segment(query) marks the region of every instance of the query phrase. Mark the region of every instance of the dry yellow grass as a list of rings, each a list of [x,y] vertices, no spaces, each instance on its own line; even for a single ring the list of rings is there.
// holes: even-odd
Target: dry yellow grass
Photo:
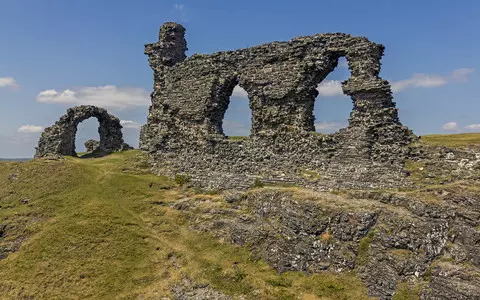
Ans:
[[[441,145],[449,147],[464,147],[472,145],[480,145],[480,133],[463,133],[459,134],[435,134],[422,136],[420,141],[426,144],[435,145]]]

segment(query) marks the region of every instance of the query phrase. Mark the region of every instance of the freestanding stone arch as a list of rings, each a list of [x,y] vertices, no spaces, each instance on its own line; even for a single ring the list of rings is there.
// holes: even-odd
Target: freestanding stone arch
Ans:
[[[40,138],[36,151],[35,158],[45,157],[59,155],[76,156],[75,145],[75,140],[78,124],[87,119],[93,117],[97,118],[99,122],[99,130],[100,139],[99,150],[107,152],[112,152],[121,150],[124,143],[122,131],[122,127],[118,118],[108,113],[105,109],[94,106],[88,106],[84,105],[68,109],[66,114],[61,117],[54,125],[45,129]]]
[[[384,47],[365,38],[342,33],[331,33],[295,38],[286,42],[274,42],[240,50],[186,56],[185,28],[180,24],[169,22],[161,27],[158,42],[144,46],[154,73],[154,89],[147,124],[142,128],[140,140],[141,149],[148,151],[157,172],[163,174],[187,173],[195,181],[210,188],[247,186],[257,178],[267,182],[282,182],[331,187],[380,187],[400,185],[406,181],[405,160],[409,152],[409,144],[416,139],[413,133],[400,123],[389,83],[379,76]],[[324,135],[315,133],[313,108],[318,85],[337,65],[342,55],[347,59],[351,77],[342,83],[343,92],[351,97],[353,104],[348,127],[334,134]],[[252,113],[251,135],[243,140],[228,140],[223,133],[222,123],[233,89],[237,83],[247,92]]]

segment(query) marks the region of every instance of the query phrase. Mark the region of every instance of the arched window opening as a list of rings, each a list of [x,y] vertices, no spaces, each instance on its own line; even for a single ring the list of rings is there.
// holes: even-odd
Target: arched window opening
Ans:
[[[353,107],[352,101],[350,97],[343,94],[342,87],[342,82],[346,80],[350,77],[350,72],[348,68],[348,63],[344,57],[340,57],[338,64],[334,71],[329,74],[317,87],[319,93],[315,100],[314,108],[315,124],[315,132],[327,134],[339,131],[339,130],[348,126],[348,120]]]
[[[99,129],[99,123],[97,118],[93,117],[85,120],[78,124],[77,128],[77,132],[75,138],[75,148],[77,152],[78,156],[81,156],[92,151],[95,147],[94,145],[92,149],[86,149],[85,143],[90,140],[98,141],[98,144],[100,140]]]
[[[238,85],[236,85],[233,90],[232,94],[229,99],[229,103],[223,119],[223,131],[226,136],[230,139],[241,139],[246,137],[250,135],[251,121],[251,110],[249,104],[249,99],[247,93],[243,88]]]

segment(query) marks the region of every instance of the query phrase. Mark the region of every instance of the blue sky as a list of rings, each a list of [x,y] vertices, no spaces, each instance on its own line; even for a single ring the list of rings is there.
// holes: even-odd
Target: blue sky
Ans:
[[[187,28],[188,55],[241,48],[276,40],[288,40],[296,36],[328,32],[343,32],[365,37],[386,47],[380,75],[391,82],[395,92],[395,98],[402,122],[418,134],[480,131],[480,100],[476,90],[480,83],[480,33],[480,0],[434,1],[345,0],[341,1],[259,1],[192,0],[186,1],[137,0],[0,0],[0,141],[0,157],[31,157],[42,128],[52,125],[69,107],[80,104],[96,104],[104,107],[123,120],[125,139],[136,147],[138,143],[138,125],[145,124],[153,78],[143,48],[144,43],[156,42],[159,26],[166,21],[177,21]],[[339,94],[339,82],[348,78],[348,69],[340,65],[319,88],[320,94],[316,101],[315,110],[318,131],[332,132],[345,125],[352,106],[350,99]],[[241,91],[236,91],[227,114],[224,127],[228,135],[248,134],[250,114],[247,101]],[[84,140],[98,137],[96,120],[88,120],[81,124],[77,137],[77,149],[82,152]]]

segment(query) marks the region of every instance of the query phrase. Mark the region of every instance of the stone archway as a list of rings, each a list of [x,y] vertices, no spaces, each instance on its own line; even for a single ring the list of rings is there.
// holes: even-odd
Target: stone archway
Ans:
[[[99,150],[107,152],[113,152],[121,150],[124,142],[123,140],[122,127],[118,118],[108,113],[105,109],[94,106],[88,106],[84,105],[68,109],[66,114],[61,117],[54,125],[45,129],[40,138],[36,151],[35,158],[37,158],[60,155],[76,156],[75,145],[75,136],[77,131],[77,127],[79,123],[89,118],[94,117],[98,119],[99,123],[99,129],[100,141]]]

